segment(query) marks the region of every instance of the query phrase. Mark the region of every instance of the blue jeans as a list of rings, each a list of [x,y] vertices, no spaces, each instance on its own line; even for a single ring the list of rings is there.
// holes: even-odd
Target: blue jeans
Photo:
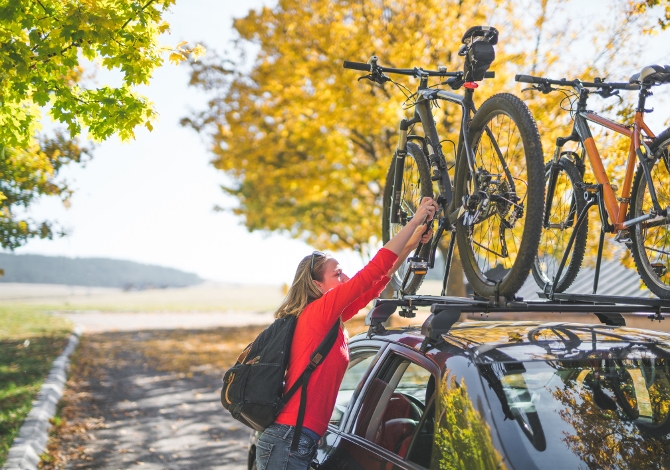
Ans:
[[[256,462],[258,470],[305,470],[310,468],[310,464],[316,453],[320,436],[312,430],[303,427],[299,442],[297,451],[294,452],[290,449],[295,427],[276,423],[265,429],[256,444]]]

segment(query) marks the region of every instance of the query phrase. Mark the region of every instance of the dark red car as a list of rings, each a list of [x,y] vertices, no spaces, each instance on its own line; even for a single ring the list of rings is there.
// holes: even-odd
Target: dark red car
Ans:
[[[324,469],[606,469],[670,469],[670,334],[626,327],[616,305],[596,311],[605,324],[522,321],[477,321],[454,323],[463,310],[432,310],[436,313],[422,326],[387,330],[380,324],[391,309],[381,304],[371,316],[371,332],[350,339],[350,362],[327,433],[323,436],[314,467]],[[249,457],[249,468],[254,468],[255,440],[252,436]],[[655,308],[659,318],[666,307]],[[387,310],[379,316],[379,307]]]

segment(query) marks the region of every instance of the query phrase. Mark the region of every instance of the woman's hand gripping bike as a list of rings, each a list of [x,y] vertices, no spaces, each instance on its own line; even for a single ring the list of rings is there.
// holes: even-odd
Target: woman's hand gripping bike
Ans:
[[[405,89],[386,74],[408,75],[420,80],[417,91],[408,96],[409,107],[414,107],[414,117],[400,121],[398,146],[387,175],[383,203],[383,242],[388,241],[412,218],[422,197],[433,196],[435,183],[439,209],[437,217],[439,222],[431,243],[419,246],[406,265],[395,274],[391,283],[401,296],[415,294],[428,270],[434,267],[436,252],[445,231],[451,234],[446,256],[442,295],[446,295],[446,288],[454,245],[456,240],[466,276],[475,293],[481,296],[512,298],[527,278],[536,253],[540,235],[544,196],[542,148],[536,125],[528,109],[522,101],[513,95],[504,93],[492,96],[477,110],[472,98],[480,80],[495,76],[487,71],[495,56],[493,46],[497,43],[498,33],[495,28],[478,26],[469,29],[464,35],[459,55],[466,57],[464,71],[448,72],[444,66],[435,71],[417,67],[402,69],[379,66],[377,57],[372,57],[368,63],[344,62],[344,67],[369,72],[364,78],[383,86],[387,81]],[[432,111],[439,99],[460,106],[462,113],[455,154],[454,187],[452,182]],[[430,77],[446,78],[440,85],[447,85],[454,90],[465,88],[463,96],[427,84]],[[422,125],[423,136],[413,132],[414,124]]]
[[[653,111],[645,108],[646,98],[650,96],[652,87],[670,82],[670,66],[646,66],[630,78],[629,83],[611,83],[596,79],[592,82],[517,75],[516,81],[532,84],[532,88],[545,93],[560,90],[572,97],[573,130],[569,136],[558,138],[553,156],[545,167],[546,198],[541,243],[533,267],[533,277],[548,297],[564,291],[573,283],[583,260],[588,232],[588,208],[598,206],[601,223],[601,230],[593,289],[593,295],[597,292],[599,271],[605,232],[615,234],[615,239],[630,249],[639,274],[650,291],[663,299],[670,299],[670,128],[656,136],[644,121],[644,114]],[[615,195],[619,188],[611,183],[589,128],[589,121],[630,138],[630,145],[620,195]],[[614,122],[587,109],[587,99],[594,94],[606,97],[618,95],[619,90],[638,90],[638,101],[633,122],[626,124]],[[585,165],[587,158],[595,176],[596,183],[584,183]],[[562,148],[570,141],[578,143],[577,151],[566,151]],[[569,91],[562,89],[556,87],[569,87]]]

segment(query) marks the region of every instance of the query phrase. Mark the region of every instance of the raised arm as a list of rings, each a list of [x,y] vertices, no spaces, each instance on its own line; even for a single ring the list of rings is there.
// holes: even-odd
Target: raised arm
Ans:
[[[399,255],[403,257],[402,262],[421,239],[426,229],[426,223],[433,219],[437,206],[436,202],[431,198],[424,198],[418,208],[413,218],[388,242],[366,266],[348,281],[328,291],[319,299],[313,302],[314,306],[319,305],[327,314],[328,320],[333,320],[352,304],[356,307],[360,308],[369,302],[365,294],[370,292],[382,279],[386,278],[384,282],[388,282],[388,277],[400,264],[398,263]],[[349,318],[355,314],[354,308],[348,308],[346,313]]]

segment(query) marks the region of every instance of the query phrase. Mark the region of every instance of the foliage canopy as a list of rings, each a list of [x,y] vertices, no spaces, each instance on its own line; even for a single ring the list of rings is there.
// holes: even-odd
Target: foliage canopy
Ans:
[[[253,44],[259,51],[248,71],[243,50],[220,57],[212,55],[203,63],[193,64],[192,83],[213,95],[208,108],[183,121],[211,137],[214,166],[230,175],[233,182],[222,189],[240,201],[234,212],[243,216],[248,229],[285,232],[323,249],[353,248],[365,253],[367,246],[379,239],[382,186],[396,143],[397,124],[402,114],[403,95],[392,87],[357,81],[356,73],[342,68],[342,60],[364,61],[376,54],[383,65],[399,67],[446,65],[450,71],[463,68],[457,53],[463,31],[475,24],[495,25],[501,32],[494,65],[496,79],[484,81],[477,92],[476,103],[497,92],[521,90],[512,80],[515,73],[567,72],[574,77],[607,77],[617,67],[631,66],[627,57],[634,59],[639,33],[653,27],[639,2],[619,1],[611,16],[593,19],[585,29],[567,12],[566,0],[519,1],[499,0],[431,0],[383,2],[281,0],[274,6],[251,12],[233,23],[243,45]],[[523,94],[538,121],[545,149],[551,149],[556,137],[564,132],[570,115],[560,108],[561,95]],[[461,112],[447,105],[434,111],[443,137],[455,142],[457,135],[449,131]],[[582,48],[587,60],[582,62],[566,59],[571,49]],[[448,160],[455,158],[452,144],[444,141],[443,148]],[[404,81],[410,88],[417,85],[410,79]]]
[[[92,139],[100,141],[116,135],[125,140],[133,138],[135,128],[142,125],[151,130],[156,113],[150,101],[135,90],[135,86],[148,84],[154,70],[163,64],[165,54],[170,52],[169,59],[176,62],[185,60],[187,54],[201,55],[203,48],[185,49],[183,43],[175,47],[161,46],[159,36],[169,30],[169,25],[162,17],[175,0],[112,0],[104,2],[89,0],[0,0],[0,232],[0,243],[3,248],[15,248],[31,237],[51,238],[53,234],[50,222],[36,223],[16,213],[18,208],[26,208],[39,195],[58,195],[66,201],[70,193],[66,184],[56,179],[61,166],[80,161],[85,150],[72,140],[85,128]],[[87,86],[83,78],[84,66],[87,61],[118,73],[121,80],[117,86]],[[67,128],[69,138],[61,131],[50,137],[44,136],[41,124],[45,110],[54,122]]]

